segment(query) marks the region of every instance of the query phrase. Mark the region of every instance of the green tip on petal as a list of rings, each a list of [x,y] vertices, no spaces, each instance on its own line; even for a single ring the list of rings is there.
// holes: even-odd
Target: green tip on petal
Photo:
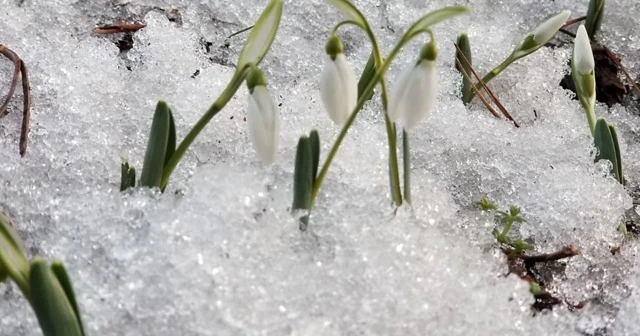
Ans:
[[[325,46],[325,50],[328,55],[332,57],[332,60],[338,54],[343,53],[344,50],[344,46],[341,40],[337,35],[333,34],[332,34],[328,40]]]
[[[255,87],[260,85],[265,86],[267,85],[266,79],[263,72],[258,67],[254,66],[252,66],[247,76],[246,81],[248,87],[251,93]]]
[[[420,60],[423,60],[432,61],[436,60],[438,52],[435,42],[433,40],[423,46],[420,52]]]

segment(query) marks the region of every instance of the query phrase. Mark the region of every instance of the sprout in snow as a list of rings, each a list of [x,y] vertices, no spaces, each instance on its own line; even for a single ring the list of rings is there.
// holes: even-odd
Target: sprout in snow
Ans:
[[[405,130],[409,131],[419,124],[434,107],[438,90],[438,77],[436,67],[437,48],[432,40],[422,48],[419,60],[414,64],[406,69],[401,73],[397,82],[391,93],[389,109],[389,118],[393,121],[402,120]]]
[[[256,67],[252,67],[247,77],[247,85],[250,93],[248,104],[248,124],[251,138],[255,149],[259,157],[263,163],[269,164],[275,161],[278,147],[280,122],[279,121],[279,112],[268,92],[263,72]]]
[[[594,69],[595,69],[595,64],[590,42],[585,26],[581,25],[578,29],[574,43],[574,47],[572,61],[572,75],[578,97],[586,113],[589,126],[592,133],[594,133],[596,121],[595,112],[595,104],[596,96],[595,89],[596,87]]]
[[[343,51],[343,44],[337,35],[332,35],[329,39],[326,45],[326,53],[327,53],[325,66],[321,75],[320,87],[321,91],[321,96],[324,106],[333,122],[341,126],[345,123],[356,106],[358,97],[358,84],[356,76],[353,69],[347,61]]]

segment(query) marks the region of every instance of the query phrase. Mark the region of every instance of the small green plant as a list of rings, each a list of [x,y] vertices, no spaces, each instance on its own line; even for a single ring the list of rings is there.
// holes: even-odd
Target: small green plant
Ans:
[[[41,257],[35,257],[29,262],[25,256],[22,242],[7,217],[0,213],[0,281],[10,279],[18,286],[26,300],[30,303],[36,315],[42,331],[45,336],[85,336],[83,324],[70,279],[61,261],[55,261],[49,266]]]
[[[294,175],[294,191],[293,210],[297,212],[305,212],[301,217],[301,230],[306,229],[310,213],[324,179],[337,152],[348,131],[365,102],[371,98],[375,87],[379,86],[384,114],[389,150],[389,177],[392,201],[396,207],[411,201],[410,184],[409,136],[412,129],[423,120],[427,113],[434,108],[438,86],[437,72],[435,65],[437,50],[431,26],[448,19],[468,12],[467,7],[450,7],[435,11],[422,17],[411,26],[385,59],[382,54],[378,42],[370,25],[364,16],[353,4],[346,0],[328,0],[332,5],[348,18],[338,23],[332,31],[325,48],[327,56],[320,84],[323,104],[331,119],[342,128],[320,170],[319,159],[320,139],[313,131],[310,137],[304,136],[299,141],[296,159],[296,169]],[[362,30],[372,43],[372,52],[359,81],[357,79],[343,52],[344,47],[336,32],[345,25],[353,25]],[[424,45],[417,60],[406,68],[401,74],[398,81],[389,95],[384,74],[404,45],[415,38],[424,34],[430,37],[430,41]],[[401,187],[397,149],[397,122],[402,122],[404,183],[404,193]]]
[[[517,240],[508,236],[515,223],[526,223],[526,221],[520,214],[520,208],[515,206],[511,206],[508,211],[502,211],[497,208],[495,204],[488,200],[487,198],[483,197],[477,204],[480,209],[487,212],[493,213],[494,215],[497,226],[492,231],[492,233],[498,242],[511,247],[518,253],[520,253],[526,250],[531,250],[533,247],[521,240]]]
[[[572,76],[575,85],[578,98],[586,113],[587,120],[597,151],[595,161],[608,160],[612,163],[612,173],[618,181],[622,184],[624,183],[621,155],[617,133],[615,126],[603,118],[596,118],[595,112],[596,92],[595,69],[595,63],[590,40],[585,26],[581,25],[578,29],[574,43],[573,53],[571,62]]]
[[[154,114],[142,170],[138,184],[145,187],[165,189],[172,173],[190,146],[205,127],[226,105],[245,81],[250,92],[247,112],[248,116],[249,132],[255,149],[262,162],[269,164],[273,162],[277,153],[279,130],[279,113],[267,90],[264,75],[258,66],[270,48],[278,30],[283,7],[283,0],[271,0],[253,27],[239,56],[236,71],[224,91],[198,121],[178,145],[176,141],[176,128],[172,112],[166,102],[159,100]],[[132,187],[136,184],[135,170],[125,160],[122,164],[121,191]]]
[[[549,42],[556,34],[565,23],[570,16],[572,12],[565,10],[548,18],[537,27],[530,33],[524,37],[522,41],[517,45],[509,56],[499,65],[492,70],[481,79],[481,83],[475,84],[475,89],[468,83],[468,79],[464,79],[462,90],[462,99],[464,103],[469,103],[474,97],[477,91],[482,89],[482,86],[497,76],[509,66],[516,61],[536,51]],[[461,34],[458,38],[457,44],[462,51],[456,53],[456,59],[461,60],[460,54],[464,54],[468,62],[463,62],[463,66],[458,66],[457,69],[464,74],[470,75],[469,69],[472,65],[470,44],[466,34]]]

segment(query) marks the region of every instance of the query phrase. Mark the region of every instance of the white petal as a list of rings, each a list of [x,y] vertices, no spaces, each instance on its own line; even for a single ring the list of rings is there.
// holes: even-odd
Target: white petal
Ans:
[[[565,10],[551,17],[545,21],[536,28],[533,33],[534,37],[533,38],[538,45],[547,43],[558,31],[565,23],[570,16],[572,11]]]
[[[247,114],[249,131],[253,145],[259,157],[264,164],[269,164],[275,161],[278,147],[280,122],[279,119],[279,112],[269,94],[265,86],[259,85],[253,88],[253,92],[249,95],[248,110]]]
[[[584,25],[581,25],[578,30],[574,42],[574,53],[573,62],[575,62],[575,67],[581,75],[585,75],[589,74],[594,70],[595,66],[594,58],[591,47],[590,41]]]
[[[343,53],[337,55],[334,61],[327,55],[325,66],[321,75],[320,83],[321,97],[325,108],[331,119],[338,125],[343,125],[346,121],[357,104],[357,80],[354,71],[348,63]]]
[[[404,105],[407,88],[411,79],[411,76],[416,68],[415,64],[413,63],[404,69],[399,75],[394,86],[391,91],[389,99],[388,114],[390,120],[394,122],[401,118],[406,109]]]
[[[434,61],[429,61],[423,60],[416,68],[409,83],[404,99],[404,108],[406,109],[402,117],[405,130],[409,131],[419,124],[435,106],[438,90],[438,76],[436,67]]]

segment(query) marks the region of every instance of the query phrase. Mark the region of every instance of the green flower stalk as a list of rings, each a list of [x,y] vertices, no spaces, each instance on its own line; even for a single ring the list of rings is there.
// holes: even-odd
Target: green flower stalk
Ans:
[[[481,79],[485,84],[498,75],[514,62],[538,50],[550,41],[564,24],[571,15],[571,11],[565,10],[548,18],[530,33],[517,45],[509,56],[499,65]],[[472,90],[463,102],[469,103],[475,95],[475,91]],[[479,82],[476,86],[477,90],[482,90],[482,86]]]

